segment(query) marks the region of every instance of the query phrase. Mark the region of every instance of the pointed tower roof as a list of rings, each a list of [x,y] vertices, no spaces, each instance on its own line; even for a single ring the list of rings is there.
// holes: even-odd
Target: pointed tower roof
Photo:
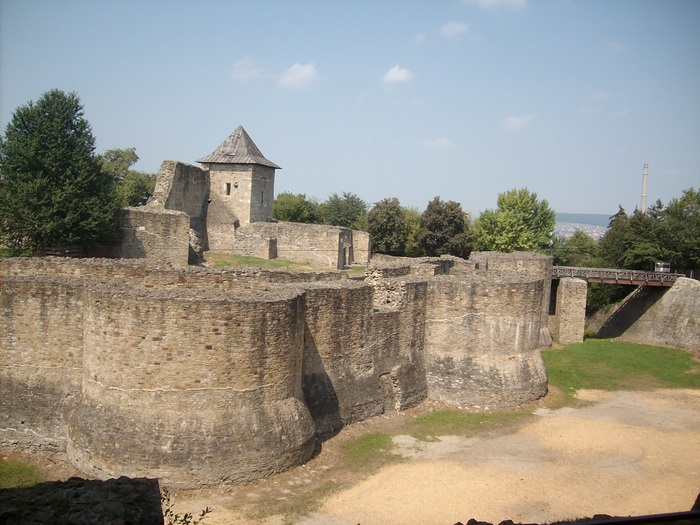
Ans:
[[[282,168],[265,158],[243,127],[239,126],[234,131],[213,153],[196,161],[200,163],[225,164],[257,164],[278,169]]]

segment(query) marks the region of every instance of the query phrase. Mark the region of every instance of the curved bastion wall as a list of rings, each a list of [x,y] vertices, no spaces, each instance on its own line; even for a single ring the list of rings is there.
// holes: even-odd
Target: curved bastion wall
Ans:
[[[387,412],[414,406],[429,396],[455,406],[515,406],[535,399],[546,392],[546,375],[537,349],[543,291],[550,282],[535,277],[477,269],[468,261],[443,259],[393,262],[391,267],[368,272],[366,281],[348,279],[338,272],[293,273],[235,269],[177,268],[140,261],[42,259],[0,260],[0,303],[3,309],[0,343],[2,444],[64,448],[75,466],[98,479],[123,475],[157,477],[165,484],[186,487],[254,479],[304,463],[312,455],[317,435],[339,431],[345,425]],[[455,275],[438,275],[455,269]]]
[[[148,293],[115,293],[107,287],[86,291],[82,388],[78,402],[68,419],[68,453],[71,461],[83,471],[96,477],[143,476],[172,480],[183,486],[227,480],[241,481],[259,478],[305,462],[314,450],[314,426],[300,390],[303,347],[303,292],[277,290],[274,294],[241,290],[226,297],[201,297],[201,290],[186,287],[176,290],[159,290]]]

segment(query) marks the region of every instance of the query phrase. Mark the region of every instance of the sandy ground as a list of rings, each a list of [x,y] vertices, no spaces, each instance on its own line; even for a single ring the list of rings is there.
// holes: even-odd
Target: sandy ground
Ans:
[[[316,525],[429,524],[449,525],[472,518],[497,523],[505,519],[540,523],[591,516],[598,513],[627,516],[690,510],[700,490],[700,390],[660,390],[652,392],[614,392],[582,391],[578,397],[586,402],[580,408],[535,409],[536,417],[508,432],[470,437],[445,436],[427,443],[402,434],[394,437],[395,451],[406,459],[386,466],[370,475],[354,476],[338,471],[340,456],[333,441],[392,425],[386,418],[347,427],[339,436],[325,443],[320,454],[306,465],[266,480],[240,486],[176,494],[176,511],[195,510],[211,505],[215,510],[205,519],[205,525],[284,524]],[[291,510],[297,514],[282,514]]]

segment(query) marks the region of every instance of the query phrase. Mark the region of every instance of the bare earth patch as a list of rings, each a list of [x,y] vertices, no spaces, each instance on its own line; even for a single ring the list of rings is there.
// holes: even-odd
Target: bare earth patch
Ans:
[[[391,431],[392,422],[386,418],[350,426],[325,445],[320,455],[305,466],[266,480],[236,488],[227,494],[225,489],[180,495],[180,508],[194,510],[209,505],[215,507],[207,524],[294,523],[305,525],[439,524],[448,525],[473,518],[497,523],[504,519],[540,523],[591,516],[598,513],[622,516],[689,511],[700,489],[700,392],[692,390],[659,390],[651,392],[617,392],[581,391],[578,396],[584,402],[580,408],[536,409],[536,417],[508,434],[467,437],[445,436],[434,442],[423,442],[402,434],[394,438],[395,452],[405,458],[363,478],[334,470],[339,456],[333,441],[345,434],[376,430]],[[284,515],[285,507],[275,514],[276,505],[287,500],[291,505],[285,511],[302,512],[307,504],[307,515]],[[252,520],[256,510],[268,509],[267,516]],[[300,507],[290,503],[299,496]]]

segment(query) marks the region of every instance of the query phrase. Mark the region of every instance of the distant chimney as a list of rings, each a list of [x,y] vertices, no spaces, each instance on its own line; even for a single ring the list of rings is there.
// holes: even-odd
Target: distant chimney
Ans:
[[[643,170],[642,193],[641,198],[641,209],[642,213],[646,213],[647,209],[647,194],[648,172],[648,164],[645,163]]]

